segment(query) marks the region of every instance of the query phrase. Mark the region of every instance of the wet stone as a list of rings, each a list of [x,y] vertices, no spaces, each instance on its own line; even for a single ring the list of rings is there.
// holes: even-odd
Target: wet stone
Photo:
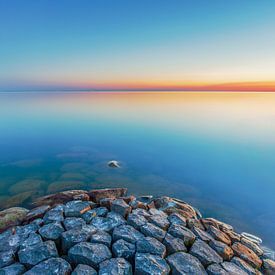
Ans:
[[[81,229],[85,224],[86,226],[86,222],[81,218],[78,218],[72,217],[70,218],[65,218],[64,222],[63,223],[64,226],[66,230],[77,229]]]
[[[140,228],[140,229],[142,233],[146,236],[155,238],[160,241],[164,241],[163,240],[167,232],[157,226],[150,223],[147,223]]]
[[[129,225],[133,226],[135,229],[139,230],[141,226],[145,224],[146,222],[147,224],[147,220],[144,216],[136,214],[129,214],[127,221]]]
[[[119,225],[118,224],[114,219],[101,217],[97,217],[93,218],[90,224],[94,226],[96,228],[100,230],[102,230],[108,232],[112,232],[115,227]]]
[[[87,265],[82,264],[78,264],[77,266],[71,274],[72,275],[97,275],[97,274],[96,270],[91,267]]]
[[[113,211],[119,214],[124,217],[127,217],[128,215],[131,211],[131,207],[122,199],[116,199],[112,201],[111,207],[111,211]]]
[[[39,274],[52,275],[69,275],[72,270],[72,269],[69,263],[63,259],[61,258],[51,258],[49,259],[44,261],[35,266],[24,274],[27,275],[35,275]]]
[[[186,226],[186,218],[184,218],[184,217],[177,213],[173,213],[169,215],[168,218],[168,219],[171,224],[176,224],[184,226]]]
[[[40,227],[41,226],[45,223],[44,222],[42,218],[38,218],[38,219],[33,220],[31,223],[35,224]]]
[[[149,217],[148,220],[150,222],[153,224],[154,224],[164,230],[167,230],[170,224],[169,221],[166,216],[162,215],[153,215]]]
[[[201,275],[207,275],[207,274],[203,266],[199,260],[193,256],[189,254],[182,252],[177,252],[167,257],[166,259],[171,268],[172,274],[181,274],[196,275],[200,274]]]
[[[143,238],[142,238],[136,242],[136,251],[140,253],[147,253],[160,256],[160,257],[164,258],[164,257],[166,253],[166,247],[161,242],[154,238],[150,237],[145,237]]]
[[[115,228],[113,232],[113,240],[115,241],[120,239],[124,239],[126,241],[131,243],[135,243],[140,239],[144,237],[144,235],[131,226],[129,225],[122,225],[120,226]]]
[[[117,226],[121,225],[126,224],[126,220],[118,213],[112,211],[107,213],[107,218],[112,219],[116,225]]]
[[[168,254],[172,254],[176,252],[186,252],[187,250],[186,246],[185,245],[183,240],[179,238],[176,238],[171,235],[168,233],[167,233],[163,241],[163,243],[166,247],[167,251]]]
[[[214,263],[220,263],[223,261],[221,257],[207,244],[204,242],[200,240],[196,240],[192,246],[189,252],[189,253],[195,257],[200,260],[201,263],[205,266],[207,266]]]
[[[32,223],[27,225],[21,226],[17,226],[15,229],[16,234],[22,236],[20,237],[27,236],[32,233],[34,233],[38,231],[40,227],[36,224],[34,223]]]
[[[148,211],[150,215],[160,215],[167,218],[168,216],[166,213],[161,210],[159,210],[155,208],[150,208],[152,209],[148,209],[150,210]]]
[[[98,274],[101,275],[107,275],[105,274],[112,275],[132,275],[132,267],[130,263],[123,258],[114,258],[105,261],[99,264],[99,270]]]
[[[120,257],[124,258],[129,261],[130,259],[130,261],[134,258],[135,252],[135,245],[126,241],[122,239],[118,240],[112,245],[112,251],[115,257]]]
[[[99,229],[96,233],[91,236],[90,242],[93,243],[98,243],[103,244],[109,247],[111,246],[112,239],[111,235],[104,231],[100,230]]]
[[[235,264],[244,271],[248,273],[250,275],[255,275],[259,274],[258,272],[243,260],[238,257],[233,257],[231,261],[231,262]]]
[[[70,249],[68,253],[69,258],[73,263],[78,264],[86,264],[91,266],[96,269],[98,269],[99,264],[104,261],[111,258],[113,256],[112,255],[108,247],[102,244],[94,244],[86,242],[82,242],[82,243],[77,244],[71,248]]]
[[[249,248],[253,251],[259,256],[263,255],[263,251],[257,244],[246,238],[242,237],[241,239],[241,243],[245,245],[245,246]]]
[[[56,209],[52,209],[47,212],[46,213],[43,218],[44,224],[46,224],[56,222],[62,222],[64,221],[63,210]]]
[[[91,209],[90,203],[86,201],[80,201],[74,200],[76,201],[71,201],[67,203],[66,202],[65,209],[65,216],[68,217],[82,217],[80,216]]]
[[[140,209],[136,209],[132,211],[132,214],[140,215],[146,217],[147,218],[151,216],[152,215],[145,210],[143,209],[138,208]]]
[[[168,232],[168,233],[175,237],[182,239],[187,247],[191,246],[194,242],[196,238],[195,234],[190,230],[185,227],[175,224],[173,224],[169,227]]]
[[[6,251],[0,252],[0,268],[10,265],[15,262],[15,255],[13,250],[10,250]]]
[[[28,235],[23,235],[14,234],[16,235],[11,235],[11,232],[5,231],[8,233],[5,238],[1,238],[0,243],[0,252],[7,251],[11,250],[15,252],[19,249],[21,243],[26,239]]]
[[[47,212],[50,208],[50,206],[48,205],[42,205],[44,206],[40,206],[30,210],[26,216],[25,219],[26,222],[29,222],[39,218],[42,218],[46,211]]]
[[[61,236],[61,235],[64,231],[64,229],[61,224],[56,222],[57,223],[52,223],[44,225],[44,226],[39,229],[39,233],[45,241],[46,240],[50,240],[57,241]]]
[[[230,274],[247,275],[247,272],[246,272],[239,267],[235,264],[230,262],[224,262],[220,264],[222,265],[221,266],[225,269],[224,270]]]
[[[58,253],[54,242],[52,241],[47,241],[43,243],[39,243],[33,246],[22,249],[19,250],[18,255],[20,263],[24,264],[27,266],[32,266],[37,264],[42,261],[43,261],[52,257],[58,257]]]
[[[228,272],[227,272],[218,264],[212,264],[208,266],[206,270],[208,274],[209,275],[229,275]]]
[[[109,210],[105,207],[100,207],[93,209],[86,212],[82,215],[82,218],[88,223],[90,223],[93,218],[96,217],[105,217],[107,215],[108,211]]]
[[[26,240],[23,241],[20,246],[20,249],[25,249],[25,248],[33,246],[39,243],[42,243],[42,239],[40,235],[36,233],[31,233]]]
[[[7,266],[3,268],[0,268],[0,274],[3,275],[19,275],[23,274],[26,270],[24,266],[25,265],[23,265],[19,263],[14,263],[14,264]]]
[[[136,253],[135,260],[135,270],[134,274],[137,275],[149,275],[153,274],[168,275],[170,271],[170,268],[166,261],[162,258],[156,255],[154,255],[143,253]]]
[[[196,235],[196,237],[206,242],[211,242],[209,241],[213,240],[213,237],[206,232],[207,231],[201,230],[201,229],[194,226],[195,227],[191,227],[193,228],[191,229],[194,234]]]
[[[233,257],[234,253],[232,249],[227,245],[219,241],[213,240],[211,240],[209,244],[209,246],[217,252],[224,260],[229,261]]]
[[[224,243],[228,245],[232,244],[231,243],[231,239],[226,234],[215,227],[211,225],[208,228],[207,232],[215,239]]]

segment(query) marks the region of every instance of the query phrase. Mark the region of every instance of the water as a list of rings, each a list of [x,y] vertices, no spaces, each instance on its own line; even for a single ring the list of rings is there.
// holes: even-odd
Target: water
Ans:
[[[264,243],[275,249],[275,179],[274,175],[275,161],[275,93],[211,93],[207,92],[187,93],[155,93],[0,93],[0,207],[4,208],[16,205],[29,206],[34,199],[45,194],[68,189],[108,187],[128,187],[130,193],[175,196],[188,202],[200,209],[204,216],[212,216],[234,225],[237,230],[251,232],[263,238]],[[122,163],[122,169],[112,169],[107,167],[106,162],[115,158]]]

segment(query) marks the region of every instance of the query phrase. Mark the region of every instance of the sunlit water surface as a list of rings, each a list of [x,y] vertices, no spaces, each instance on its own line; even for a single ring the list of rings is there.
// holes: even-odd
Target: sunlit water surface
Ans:
[[[16,205],[29,206],[36,197],[68,189],[89,189],[103,187],[128,187],[130,193],[175,196],[188,202],[200,209],[204,216],[212,216],[234,225],[237,230],[250,232],[259,235],[267,245],[275,249],[275,93],[211,93],[207,92],[187,93],[153,93],[4,93],[0,94],[0,207],[4,208]],[[123,167],[119,169],[108,168],[106,164],[111,159],[119,160]]]

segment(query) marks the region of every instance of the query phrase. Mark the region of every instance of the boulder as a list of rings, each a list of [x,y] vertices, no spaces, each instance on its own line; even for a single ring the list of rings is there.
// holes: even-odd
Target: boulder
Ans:
[[[78,244],[77,244],[71,248],[68,252],[69,260],[75,264],[86,264],[91,266],[96,269],[98,269],[100,263],[112,257],[112,255],[108,247],[102,244],[94,244],[86,242],[82,242]]]
[[[222,266],[227,273],[228,271],[228,274],[234,274],[243,275],[247,275],[247,273],[235,264],[230,262],[225,262],[221,263]]]
[[[157,226],[152,224],[153,223],[147,223],[140,227],[140,231],[146,236],[155,238],[160,241],[162,242],[167,232]]]
[[[112,275],[132,275],[132,267],[130,263],[123,258],[114,258],[105,261],[99,264],[99,270],[98,274],[101,275],[107,275],[105,274]]]
[[[56,222],[54,223],[47,224],[42,227],[39,229],[39,233],[45,241],[46,240],[51,240],[56,241],[60,238],[62,233],[64,232],[64,228],[62,227],[61,223]]]
[[[86,212],[91,209],[90,203],[86,201],[74,200],[75,201],[70,201],[66,203],[65,208],[65,216],[68,217],[79,217]]]
[[[110,248],[112,240],[112,239],[111,235],[104,231],[100,230],[99,229],[96,233],[91,236],[90,242],[93,243],[98,243],[103,244],[109,247]]]
[[[52,275],[67,275],[71,274],[72,269],[69,263],[63,259],[61,258],[51,258],[41,262],[25,273],[25,275],[35,275],[39,274]]]
[[[170,223],[166,216],[162,215],[151,215],[148,219],[148,221],[164,230],[167,230],[170,224]]]
[[[40,206],[30,210],[27,214],[24,220],[24,223],[29,223],[34,220],[40,218],[42,218],[47,211],[50,210],[50,206],[48,205],[42,205],[44,206]]]
[[[86,225],[85,219],[84,221],[82,218],[70,217],[69,218],[65,218],[65,221],[64,219],[63,224],[66,230],[76,229],[80,229],[85,225]]]
[[[96,202],[98,202],[102,199],[109,198],[117,199],[115,198],[123,197],[125,196],[127,192],[127,188],[115,188],[111,189],[104,189],[92,190],[88,192],[89,195],[92,200]]]
[[[275,274],[275,261],[274,261],[270,259],[264,259],[263,262],[263,268],[264,274],[270,275]]]
[[[105,207],[97,207],[99,208],[95,208],[84,213],[81,217],[88,223],[90,223],[94,217],[105,217],[107,215],[108,211],[109,210]]]
[[[138,231],[133,227],[129,225],[122,225],[120,226],[115,228],[113,232],[113,240],[115,241],[121,239],[131,243],[135,243],[140,239],[144,237],[144,235]]]
[[[198,238],[208,243],[209,242],[214,239],[213,238],[213,237],[205,231],[201,229],[194,226],[195,227],[192,227],[191,231],[192,229],[192,231],[196,236]]]
[[[112,251],[115,257],[120,257],[124,258],[129,261],[132,261],[134,257],[136,251],[135,249],[135,245],[126,241],[122,239],[118,239],[112,246]]]
[[[24,266],[24,265],[21,264],[17,262],[18,263],[13,263],[13,264],[0,269],[0,274],[3,275],[19,275],[23,274],[26,270]]]
[[[167,218],[168,216],[164,211],[154,208],[150,208],[149,211],[148,211],[150,215],[158,215],[163,216]]]
[[[227,245],[226,244],[219,241],[213,240],[212,239],[209,243],[209,246],[217,252],[224,260],[229,261],[230,261],[234,254],[233,250]]]
[[[146,218],[150,217],[151,214],[147,211],[143,209],[139,208],[138,209],[134,209],[132,212],[132,214],[140,215],[145,217]]]
[[[43,218],[44,225],[45,224],[56,222],[62,222],[64,221],[63,210],[61,209],[52,209],[45,213],[45,214]]]
[[[136,251],[140,253],[147,253],[160,256],[160,257],[164,258],[164,257],[166,254],[166,247],[161,242],[154,238],[150,237],[146,237],[139,239],[136,243]]]
[[[127,220],[128,224],[134,227],[135,229],[140,230],[140,227],[147,223],[147,220],[144,216],[136,214],[131,213],[130,215],[129,213]]]
[[[186,218],[185,218],[179,214],[177,213],[173,213],[169,215],[168,219],[171,224],[176,224],[184,226],[186,226],[187,222],[186,223]]]
[[[199,260],[193,256],[184,252],[177,252],[167,257],[166,259],[171,268],[172,275],[173,274],[181,274],[196,275],[200,274],[201,275],[207,275],[207,274],[203,266]]]
[[[205,228],[201,222],[201,221],[195,218],[189,218],[191,219],[187,219],[187,226],[190,230],[191,229],[194,227],[198,228],[204,231],[205,231]]]
[[[207,230],[207,231],[209,234],[210,235],[215,239],[224,243],[228,245],[231,245],[231,239],[223,232],[215,227],[211,225],[210,225]]]
[[[236,257],[236,256],[232,258],[231,262],[238,266],[240,268],[245,272],[247,272],[247,274],[252,275],[259,275],[259,271],[257,269],[257,271],[247,263],[243,260],[238,257]]]
[[[253,242],[249,239],[245,237],[241,237],[241,243],[245,245],[245,246],[249,248],[253,251],[259,256],[262,256],[263,254],[263,250],[254,242]]]
[[[112,160],[108,162],[107,165],[112,168],[120,168],[120,166],[119,162],[115,160]]]
[[[148,275],[155,274],[164,275],[168,275],[170,271],[170,268],[166,261],[162,258],[156,255],[154,255],[143,253],[136,253],[135,258],[135,270],[134,274],[137,275]]]
[[[97,275],[97,274],[96,270],[91,267],[87,265],[82,264],[78,264],[74,270],[71,274],[72,275]]]
[[[131,211],[131,207],[122,199],[116,199],[112,201],[111,206],[111,211],[113,211],[119,214],[124,217],[127,217],[128,215]]]
[[[1,252],[0,253],[0,268],[8,266],[14,263],[15,261],[15,255],[13,250],[9,250]]]
[[[39,243],[42,243],[43,242],[41,237],[40,235],[35,233],[31,233],[28,237],[28,238],[23,241],[20,245],[20,249],[24,249],[35,245]]]
[[[194,242],[196,238],[195,234],[190,230],[185,227],[182,226],[177,224],[172,224],[169,228],[168,233],[175,237],[182,239],[187,247],[190,247]]]
[[[185,245],[183,240],[179,238],[176,238],[171,235],[168,233],[167,233],[163,241],[163,243],[166,247],[167,251],[168,254],[172,254],[176,252],[187,252],[187,249]]]
[[[229,273],[224,270],[219,264],[212,264],[208,266],[206,270],[208,275],[229,275]]]

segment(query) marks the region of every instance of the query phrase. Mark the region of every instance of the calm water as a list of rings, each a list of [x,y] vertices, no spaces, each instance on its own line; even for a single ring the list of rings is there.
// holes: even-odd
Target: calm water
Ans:
[[[67,189],[125,186],[129,188],[130,193],[176,196],[198,207],[205,216],[214,216],[234,225],[237,230],[250,232],[261,236],[268,246],[275,248],[275,94],[266,93],[154,93],[28,93],[0,94],[0,208],[18,205],[27,206],[38,196]],[[106,166],[106,161],[116,159],[122,162],[122,169],[111,169]]]

